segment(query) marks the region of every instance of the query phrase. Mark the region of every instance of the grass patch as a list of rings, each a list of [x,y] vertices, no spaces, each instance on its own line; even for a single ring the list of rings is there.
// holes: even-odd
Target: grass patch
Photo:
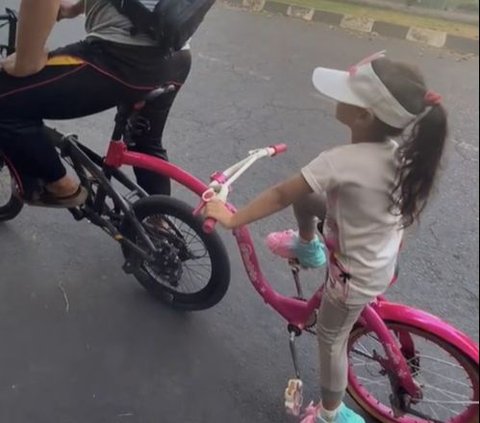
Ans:
[[[334,0],[275,0],[279,2],[296,5],[335,13],[372,18],[376,20],[406,26],[416,26],[440,31],[444,31],[450,34],[478,40],[479,30],[478,26],[421,16],[395,11],[362,6]]]

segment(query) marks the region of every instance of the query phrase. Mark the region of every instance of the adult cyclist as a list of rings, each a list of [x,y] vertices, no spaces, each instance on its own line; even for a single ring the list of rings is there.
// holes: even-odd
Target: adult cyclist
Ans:
[[[11,160],[22,177],[38,179],[44,181],[44,188],[29,199],[32,205],[71,208],[82,204],[86,199],[86,193],[76,180],[70,177],[44,131],[43,119],[72,119],[97,113],[124,103],[133,103],[140,100],[153,89],[168,82],[173,82],[180,87],[187,79],[191,65],[191,55],[188,47],[171,55],[165,55],[149,36],[138,31],[132,31],[132,23],[107,0],[82,0],[74,2],[66,0],[22,0],[20,4],[17,45],[17,52],[3,61],[0,72],[0,148]],[[168,159],[162,143],[162,136],[169,112],[178,91],[163,96],[148,105],[139,113],[150,123],[131,140],[136,150],[162,158]],[[57,20],[74,18],[86,13],[86,39],[49,53],[46,48],[46,42]],[[150,194],[170,194],[170,180],[144,170],[136,170],[137,181]],[[157,0],[142,0],[145,6],[153,7]]]

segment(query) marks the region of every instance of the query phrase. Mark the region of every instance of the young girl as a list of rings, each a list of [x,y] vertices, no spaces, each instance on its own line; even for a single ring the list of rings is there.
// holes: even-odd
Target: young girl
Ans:
[[[350,332],[366,305],[385,292],[394,277],[397,258],[404,229],[415,222],[425,207],[433,186],[447,137],[447,116],[439,95],[427,89],[424,79],[415,67],[389,60],[381,53],[364,61],[345,72],[321,68],[315,70],[313,78],[314,85],[321,93],[338,102],[336,118],[351,129],[351,143],[325,152],[303,169],[297,176],[267,191],[236,214],[230,213],[222,203],[215,201],[207,205],[206,214],[217,220],[228,229],[238,228],[264,218],[292,205],[298,222],[299,232],[289,231],[270,235],[266,241],[273,252],[284,257],[297,257],[304,267],[315,268],[324,264],[325,256],[322,244],[316,234],[316,218],[325,221],[324,236],[329,252],[330,275],[324,299],[318,314],[322,402],[317,408],[309,410],[304,423],[362,423],[363,419],[343,404],[347,383],[347,343]],[[401,136],[409,127],[413,127],[400,146],[392,138]]]

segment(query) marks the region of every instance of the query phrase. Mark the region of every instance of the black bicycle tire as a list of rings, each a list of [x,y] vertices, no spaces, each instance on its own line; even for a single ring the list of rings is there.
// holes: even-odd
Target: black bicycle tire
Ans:
[[[221,239],[217,233],[205,234],[202,228],[204,221],[201,217],[193,216],[193,208],[178,199],[166,196],[151,196],[137,201],[132,208],[140,222],[149,216],[164,214],[175,217],[193,229],[205,245],[212,262],[212,273],[207,285],[200,291],[192,294],[179,293],[155,281],[144,271],[137,266],[134,275],[140,284],[155,298],[175,309],[185,311],[199,311],[211,308],[218,304],[225,296],[229,288],[231,272],[229,256]],[[129,239],[134,239],[134,234],[130,225],[126,222],[122,226],[122,234]],[[124,246],[122,250],[126,259],[131,259],[131,250]]]
[[[15,219],[19,215],[23,208],[24,203],[19,194],[12,191],[9,199],[4,205],[0,205],[0,222],[4,222],[9,221]],[[8,170],[12,179],[17,180],[8,162],[4,162],[3,166],[5,166]],[[0,161],[4,160],[0,151]]]

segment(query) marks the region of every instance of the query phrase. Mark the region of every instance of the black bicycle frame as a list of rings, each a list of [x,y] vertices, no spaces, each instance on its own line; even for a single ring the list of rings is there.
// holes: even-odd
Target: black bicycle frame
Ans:
[[[18,18],[17,14],[14,10],[6,8],[5,15],[0,15],[0,22],[7,22],[3,24],[0,24],[0,28],[8,24],[9,28],[8,41],[8,45],[0,45],[0,57],[5,53],[8,55],[15,53],[15,48],[17,29]]]
[[[113,238],[120,243],[124,244],[146,259],[151,257],[151,252],[156,252],[157,248],[151,240],[143,226],[136,217],[133,207],[112,185],[112,178],[116,180],[133,194],[143,199],[149,195],[139,186],[132,181],[122,172],[118,169],[107,166],[99,155],[80,143],[75,135],[65,136],[53,129],[45,128],[50,140],[59,151],[63,158],[70,158],[74,169],[84,186],[91,187],[92,179],[98,187],[96,191],[89,189],[89,201],[82,208],[69,210],[77,221],[85,218],[103,229]],[[107,219],[103,217],[107,204],[108,197],[113,201],[114,209],[120,211],[121,215],[131,224],[136,234],[140,237],[142,244],[146,246],[148,251],[141,248],[134,242],[124,237],[117,227]],[[86,171],[90,175],[88,178]]]

